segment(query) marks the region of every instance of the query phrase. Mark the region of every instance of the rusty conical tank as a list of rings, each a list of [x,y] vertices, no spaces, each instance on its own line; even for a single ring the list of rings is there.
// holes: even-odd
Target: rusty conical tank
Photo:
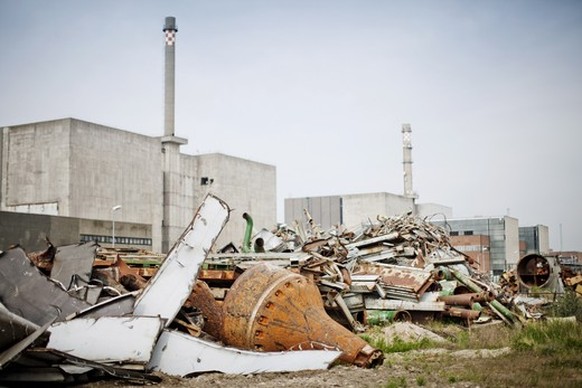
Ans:
[[[262,351],[277,351],[318,348],[337,348],[342,351],[341,360],[363,367],[371,367],[381,364],[383,360],[382,352],[372,347],[359,337],[336,322],[326,314],[318,288],[313,283],[303,276],[269,264],[260,263],[245,271],[235,282],[229,291],[223,303],[224,316],[222,340],[229,345],[241,348]]]

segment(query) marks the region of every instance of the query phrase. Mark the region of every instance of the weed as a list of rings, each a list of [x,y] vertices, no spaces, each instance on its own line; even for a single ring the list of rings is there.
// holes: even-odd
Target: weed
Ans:
[[[549,311],[552,316],[558,317],[562,317],[575,316],[578,322],[582,322],[582,298],[578,297],[576,293],[572,290],[568,289],[564,294],[553,303]]]
[[[426,383],[426,378],[423,376],[417,376],[416,379],[417,385],[420,386],[424,386]]]
[[[392,378],[386,383],[385,388],[403,388],[407,387],[406,378],[404,377],[397,377],[399,378],[393,377],[395,378]]]
[[[452,375],[448,377],[448,382],[452,384],[453,383],[457,382],[457,377],[453,375]]]
[[[531,323],[523,327],[521,331],[516,334],[512,341],[513,348],[520,351],[535,351],[542,355],[551,355],[575,352],[582,352],[582,325],[575,322],[550,321],[539,323]]]

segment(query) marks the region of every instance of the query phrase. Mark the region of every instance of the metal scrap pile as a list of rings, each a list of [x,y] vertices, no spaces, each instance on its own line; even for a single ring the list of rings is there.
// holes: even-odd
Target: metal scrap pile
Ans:
[[[350,326],[355,331],[361,331],[365,325],[388,320],[447,316],[460,319],[468,323],[477,321],[482,322],[497,317],[509,323],[515,323],[515,316],[495,298],[498,288],[473,268],[474,263],[465,255],[451,246],[448,234],[445,230],[425,220],[408,214],[396,217],[378,217],[376,222],[369,222],[354,229],[336,228],[323,232],[306,211],[308,227],[302,229],[297,222],[294,233],[284,226],[273,233],[285,242],[291,236],[292,246],[301,246],[295,250],[296,256],[291,256],[289,267],[312,279],[318,286],[327,309],[337,320]]]
[[[328,368],[336,359],[366,367],[378,365],[383,360],[383,354],[327,316],[317,288],[309,279],[276,267],[258,265],[235,281],[224,303],[217,301],[206,284],[197,280],[198,276],[212,273],[202,268],[209,251],[229,217],[230,208],[218,198],[208,195],[185,231],[149,281],[119,258],[96,257],[97,245],[90,243],[61,247],[48,246],[46,251],[28,256],[23,249],[16,247],[0,253],[0,382],[78,382],[93,378],[113,377],[142,381],[160,381],[157,372],[178,376],[187,376],[211,371],[240,374],[267,372],[283,372]],[[247,301],[264,308],[259,316]]]

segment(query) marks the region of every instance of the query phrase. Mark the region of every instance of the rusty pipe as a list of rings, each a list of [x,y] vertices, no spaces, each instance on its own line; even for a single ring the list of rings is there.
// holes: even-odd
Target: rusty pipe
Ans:
[[[259,351],[281,351],[293,349],[320,348],[336,348],[342,351],[340,360],[362,367],[371,367],[381,364],[383,360],[383,352],[368,345],[364,340],[342,326],[327,315],[318,289],[313,282],[303,276],[266,263],[261,263],[252,267],[239,276],[229,291],[223,303],[223,329],[221,338],[227,345]]]
[[[448,307],[443,313],[443,315],[454,317],[462,318],[472,320],[478,319],[480,315],[480,311],[460,308],[456,307]]]

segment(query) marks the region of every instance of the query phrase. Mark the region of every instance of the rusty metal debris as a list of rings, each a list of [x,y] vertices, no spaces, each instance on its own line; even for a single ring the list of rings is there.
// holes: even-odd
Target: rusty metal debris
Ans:
[[[152,370],[181,376],[212,371],[247,374],[265,371],[287,371],[328,368],[343,352],[333,344],[318,348],[311,346],[302,351],[302,343],[291,342],[285,351],[248,351],[227,347],[213,340],[223,336],[222,305],[207,285],[197,280],[203,264],[218,235],[228,220],[230,211],[228,205],[210,193],[195,214],[193,220],[149,280],[117,256],[105,255],[97,259],[96,244],[90,243],[55,248],[47,240],[48,250],[27,257],[23,249],[16,247],[0,254],[0,327],[2,334],[0,353],[0,382],[74,382],[81,378],[105,375],[141,381],[159,381],[158,377],[149,375]],[[212,270],[203,270],[203,275],[212,277]],[[354,334],[340,327],[349,337]],[[320,295],[315,288],[316,299]]]
[[[498,319],[515,326],[525,319],[538,319],[545,300],[520,296],[520,290],[544,288],[556,293],[562,283],[582,290],[582,275],[571,274],[565,279],[554,260],[539,255],[524,258],[515,271],[503,274],[498,285],[490,280],[469,257],[452,247],[447,231],[423,219],[407,214],[396,217],[378,217],[354,228],[339,226],[324,231],[306,210],[306,223],[295,222],[292,227],[281,225],[272,230],[262,229],[254,234],[252,215],[245,213],[246,229],[242,244],[230,243],[222,248],[213,247],[216,238],[229,219],[230,210],[226,202],[208,194],[189,225],[165,258],[150,252],[104,249],[90,243],[55,248],[47,239],[47,250],[27,255],[19,246],[0,254],[0,330],[10,335],[0,340],[0,380],[22,381],[22,367],[37,379],[72,381],[91,372],[142,381],[155,381],[152,370],[178,376],[188,376],[211,371],[242,374],[329,368],[335,361],[370,368],[382,363],[384,355],[356,335],[371,325],[384,325],[396,322],[417,322],[427,318],[452,320],[467,325]],[[45,375],[29,365],[32,358],[35,365],[51,365]],[[107,346],[111,341],[124,346]]]

